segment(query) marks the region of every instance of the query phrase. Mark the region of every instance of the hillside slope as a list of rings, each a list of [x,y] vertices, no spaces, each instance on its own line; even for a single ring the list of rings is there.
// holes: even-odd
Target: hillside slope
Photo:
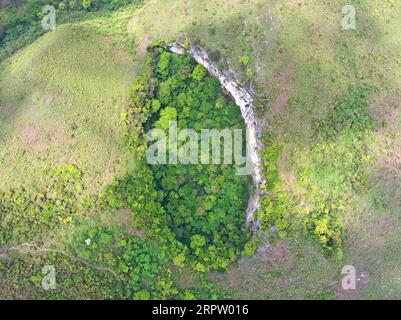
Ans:
[[[120,114],[127,98],[130,84],[143,68],[149,44],[161,38],[178,38],[200,44],[208,50],[221,68],[230,68],[257,97],[258,112],[265,129],[264,171],[269,181],[260,212],[262,239],[255,255],[242,257],[225,272],[215,272],[205,275],[227,291],[229,297],[264,299],[326,299],[401,298],[401,290],[399,285],[401,210],[401,42],[399,23],[401,19],[401,2],[397,0],[351,0],[356,10],[356,29],[344,30],[342,8],[351,1],[294,0],[149,0],[140,8],[128,7],[105,18],[100,17],[58,27],[0,64],[0,190],[21,186],[44,185],[48,170],[66,163],[76,164],[84,173],[85,184],[92,193],[98,193],[110,182],[133,169],[124,143]],[[341,270],[344,265],[353,265],[357,273],[357,290],[345,291],[341,288]],[[174,274],[175,284],[183,290],[196,287],[196,277],[184,267]],[[278,233],[271,234],[271,226],[276,226]],[[132,40],[134,52],[127,51]]]
[[[2,164],[0,190],[4,190],[21,186],[28,188],[33,185],[42,185],[48,170],[64,163],[74,163],[85,171],[87,184],[93,192],[109,182],[115,176],[119,176],[124,172],[127,160],[122,142],[122,128],[120,114],[127,96],[129,87],[134,77],[133,59],[123,42],[123,37],[118,35],[100,34],[90,26],[74,25],[62,25],[54,31],[50,32],[9,59],[1,63],[0,93],[1,117],[1,139],[0,152]]]

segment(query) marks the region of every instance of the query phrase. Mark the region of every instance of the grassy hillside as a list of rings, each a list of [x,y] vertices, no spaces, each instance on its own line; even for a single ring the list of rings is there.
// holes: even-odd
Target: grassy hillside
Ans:
[[[401,4],[399,0],[340,1],[335,3],[327,0],[282,1],[248,0],[148,0],[143,7],[128,7],[114,13],[60,26],[0,64],[0,162],[0,190],[21,186],[44,185],[48,170],[61,164],[72,163],[82,169],[86,187],[95,194],[115,178],[131,170],[132,162],[124,145],[120,115],[132,81],[144,66],[147,45],[160,38],[189,38],[190,42],[202,44],[218,61],[220,67],[235,70],[241,82],[258,96],[259,117],[265,126],[265,173],[270,182],[259,215],[264,236],[255,255],[242,257],[224,272],[207,275],[236,298],[300,298],[314,299],[401,298],[399,283],[401,211],[401,42],[400,38]],[[344,265],[354,265],[358,274],[357,291],[344,291],[341,287],[341,270]],[[184,268],[173,273],[174,284],[184,290],[196,287],[198,277]],[[356,30],[343,30],[341,8],[349,4],[356,6]],[[268,231],[274,224],[280,230],[277,235]],[[132,52],[127,51],[132,40],[135,46]]]
[[[86,175],[85,180],[92,190],[96,190],[124,171],[126,159],[122,139],[122,126],[120,122],[120,114],[134,75],[133,61],[122,36],[111,34],[102,34],[87,25],[64,25],[49,33],[1,64],[0,104],[1,108],[1,142],[0,151],[2,164],[0,189],[4,190],[18,186],[30,187],[32,184],[41,185],[49,169],[64,163],[74,163],[83,169]]]

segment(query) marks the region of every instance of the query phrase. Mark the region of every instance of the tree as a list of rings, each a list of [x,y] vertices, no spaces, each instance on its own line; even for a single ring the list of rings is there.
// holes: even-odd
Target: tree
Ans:
[[[138,292],[134,294],[134,300],[149,300],[150,298],[150,293],[146,291],[142,290],[143,291],[138,291]]]
[[[160,55],[160,58],[157,66],[157,70],[160,75],[164,78],[168,78],[167,77],[169,73],[171,57],[170,53],[164,52]]]
[[[206,76],[207,72],[207,71],[203,66],[199,65],[197,65],[194,69],[193,74],[194,75],[192,75],[195,80],[202,81],[202,79]]]
[[[58,9],[63,11],[64,10],[66,9],[66,4],[64,2],[60,2],[58,6]]]
[[[88,9],[91,5],[91,0],[82,0],[82,6],[84,9]]]
[[[170,128],[169,127],[170,122],[175,121],[177,121],[177,112],[176,108],[172,107],[167,107],[160,111],[160,116],[159,120],[155,123],[155,127],[160,129],[166,131]]]
[[[69,5],[71,10],[74,10],[76,6],[76,0],[70,0]]]

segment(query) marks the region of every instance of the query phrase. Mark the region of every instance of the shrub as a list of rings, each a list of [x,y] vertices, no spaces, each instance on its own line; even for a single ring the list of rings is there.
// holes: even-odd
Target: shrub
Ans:
[[[193,76],[193,79],[200,81],[205,77],[207,73],[206,69],[202,66],[201,65],[197,65],[194,69],[192,76]]]
[[[91,0],[82,0],[82,6],[85,10],[86,9],[90,8],[91,4]]]
[[[60,2],[58,6],[58,9],[61,10],[65,10],[66,8],[66,4],[64,2]]]
[[[245,55],[243,57],[242,55],[239,59],[240,63],[244,66],[248,66],[248,65],[250,61],[250,60],[249,56]]]

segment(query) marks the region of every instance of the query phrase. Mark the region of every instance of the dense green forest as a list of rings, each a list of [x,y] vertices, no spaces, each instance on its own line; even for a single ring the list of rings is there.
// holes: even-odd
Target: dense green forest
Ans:
[[[171,164],[170,163],[150,166],[157,194],[157,200],[161,208],[156,218],[162,220],[175,235],[178,241],[188,248],[195,270],[202,272],[215,269],[226,269],[230,262],[234,261],[249,237],[244,225],[244,212],[247,204],[249,179],[235,175],[235,165],[220,164]],[[133,137],[132,145],[138,149],[138,124],[150,128],[159,128],[167,133],[170,121],[176,121],[179,128],[243,128],[239,108],[227,97],[222,94],[218,81],[187,56],[182,57],[157,48],[148,61],[149,71],[133,86],[132,93],[133,101],[123,116],[128,128],[128,136]],[[140,133],[139,140],[143,139]]]

